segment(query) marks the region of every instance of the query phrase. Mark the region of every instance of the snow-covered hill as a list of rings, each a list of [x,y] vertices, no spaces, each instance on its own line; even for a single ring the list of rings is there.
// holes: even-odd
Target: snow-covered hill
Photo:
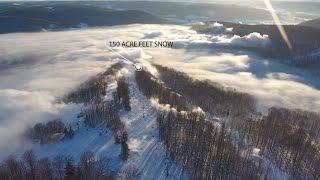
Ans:
[[[76,160],[80,159],[81,154],[87,151],[91,151],[97,156],[104,156],[110,160],[109,165],[111,170],[118,173],[117,177],[125,179],[128,178],[125,172],[128,167],[133,168],[137,168],[138,179],[186,179],[186,176],[179,165],[171,160],[168,156],[164,147],[158,136],[158,132],[156,118],[157,111],[150,101],[140,92],[137,86],[134,75],[134,69],[128,65],[119,72],[118,76],[124,76],[129,86],[131,101],[131,111],[127,111],[123,109],[120,112],[120,119],[125,125],[125,129],[128,133],[129,157],[127,161],[123,161],[120,157],[121,149],[120,145],[115,143],[111,129],[106,130],[103,124],[93,128],[86,126],[81,118],[76,117],[86,106],[80,104],[78,110],[75,110],[73,116],[65,121],[75,129],[75,134],[73,138],[49,144],[35,146],[34,149],[39,158],[44,157],[49,157],[53,158],[57,155],[71,156]],[[117,82],[111,77],[108,81],[107,93],[104,100],[108,102],[112,100],[113,94],[116,90]]]

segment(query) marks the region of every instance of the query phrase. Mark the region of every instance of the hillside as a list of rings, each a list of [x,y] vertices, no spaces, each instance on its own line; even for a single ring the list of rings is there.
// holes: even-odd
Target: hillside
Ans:
[[[79,115],[68,122],[72,136],[68,135],[68,129],[61,133],[64,137],[60,140],[50,143],[44,142],[32,151],[28,151],[23,154],[21,162],[28,162],[26,157],[33,157],[34,163],[40,167],[44,164],[43,159],[37,160],[37,156],[42,157],[51,157],[45,161],[53,161],[53,165],[43,169],[39,168],[32,172],[21,164],[17,165],[16,171],[8,168],[11,161],[17,162],[14,156],[10,156],[0,165],[0,178],[8,179],[8,173],[25,172],[16,176],[21,178],[30,176],[42,177],[43,173],[59,171],[57,165],[59,158],[66,161],[60,162],[61,167],[67,167],[71,165],[78,168],[76,172],[70,173],[62,171],[62,176],[81,177],[108,177],[126,179],[187,179],[239,179],[243,178],[258,179],[266,178],[271,179],[311,178],[319,176],[317,169],[319,165],[319,113],[271,107],[266,115],[262,115],[256,112],[255,100],[251,95],[235,90],[229,90],[210,81],[201,81],[193,79],[186,74],[160,65],[154,65],[160,76],[155,76],[150,72],[151,64],[140,72],[134,72],[133,67],[118,62],[105,71],[91,78],[67,94],[62,100],[66,103],[84,103],[80,112],[75,112]],[[33,138],[40,139],[44,137],[46,132],[58,131],[57,121],[51,121],[45,125],[38,123],[32,129]],[[54,177],[58,177],[58,173],[50,173]],[[86,164],[87,159],[92,159],[91,163]]]
[[[0,33],[23,32],[46,30],[56,30],[68,28],[75,28],[90,27],[103,26],[120,25],[138,23],[146,23],[151,24],[155,23],[159,24],[167,22],[162,19],[145,12],[132,10],[124,11],[119,11],[91,6],[79,5],[54,5],[49,7],[43,6],[30,6],[12,7],[1,13],[0,14],[0,27],[1,25]]]
[[[299,25],[304,26],[311,27],[315,28],[320,29],[320,18],[318,18],[316,19],[300,23]]]

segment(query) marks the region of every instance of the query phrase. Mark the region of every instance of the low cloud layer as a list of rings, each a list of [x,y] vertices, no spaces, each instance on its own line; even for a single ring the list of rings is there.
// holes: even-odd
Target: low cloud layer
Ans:
[[[131,25],[94,29],[76,30],[61,32],[50,32],[0,35],[0,157],[22,146],[26,147],[19,138],[26,127],[31,126],[36,122],[47,121],[57,117],[62,117],[64,121],[79,111],[79,107],[75,105],[56,104],[54,100],[90,77],[105,70],[118,56],[106,48],[109,41],[138,41],[144,39],[175,41],[174,48],[117,49],[116,51],[131,60],[145,65],[156,74],[156,70],[151,67],[148,62],[152,62],[172,67],[188,73],[195,78],[208,79],[250,93],[258,98],[261,109],[274,105],[311,110],[320,110],[320,91],[310,86],[319,83],[306,72],[282,65],[248,52],[238,50],[232,46],[255,47],[263,47],[267,45],[268,37],[263,35],[253,34],[243,37],[229,37],[216,35],[217,38],[224,38],[225,43],[224,47],[212,47],[212,44],[218,44],[223,41],[215,41],[213,36],[199,34],[186,26],[152,25]],[[232,48],[223,48],[228,45]]]
[[[268,35],[261,35],[260,33],[254,32],[255,33],[250,33],[250,34],[243,37],[237,36],[232,37],[230,43],[236,46],[246,47],[255,48],[266,48],[271,47],[271,40],[270,40]]]
[[[279,106],[293,108],[298,108],[315,111],[319,111],[320,105],[320,91],[309,84],[319,85],[319,83],[313,76],[306,72],[264,59],[249,53],[245,55],[237,55],[227,52],[229,53],[210,52],[210,49],[205,52],[197,52],[189,53],[185,50],[178,50],[173,54],[164,54],[164,51],[153,52],[154,62],[183,71],[196,78],[201,79],[209,79],[229,87],[232,87],[244,92],[248,92],[258,98],[260,110],[264,111],[271,106]],[[216,55],[211,55],[212,53]]]
[[[214,23],[208,24],[204,24],[204,23],[197,25],[200,27],[205,27],[205,29],[199,31],[208,34],[208,38],[212,43],[217,44],[226,45],[230,45],[235,47],[254,48],[266,49],[271,47],[272,45],[271,41],[268,35],[255,32],[249,34],[242,37],[233,34],[233,28],[228,28],[223,26],[225,25],[216,22]]]

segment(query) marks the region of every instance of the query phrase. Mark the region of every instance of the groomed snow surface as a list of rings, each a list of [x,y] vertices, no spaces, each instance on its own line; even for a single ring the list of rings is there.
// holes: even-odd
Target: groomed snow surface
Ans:
[[[150,101],[139,91],[133,75],[132,70],[127,79],[129,85],[131,97],[131,106],[132,110],[129,112],[122,112],[121,119],[125,124],[129,135],[129,139],[128,143],[130,151],[129,159],[127,163],[136,165],[139,169],[140,179],[186,179],[186,175],[182,171],[181,167],[166,157],[166,153],[164,148],[159,138],[156,120],[156,112],[155,108],[151,106]],[[167,176],[167,169],[168,173],[169,176]]]

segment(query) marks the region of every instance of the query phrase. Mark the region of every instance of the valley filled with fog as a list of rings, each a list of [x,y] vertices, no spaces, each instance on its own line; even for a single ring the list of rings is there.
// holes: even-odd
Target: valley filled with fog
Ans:
[[[103,179],[267,179],[317,179],[320,175],[320,12],[320,2],[312,1],[232,1],[169,1],[28,1],[4,2],[0,2],[0,180],[25,179],[43,180],[60,179],[72,180]]]
[[[114,50],[133,62],[137,62],[149,67],[152,63],[167,66],[186,73],[192,77],[203,80],[208,79],[219,84],[248,93],[258,99],[258,105],[259,111],[264,113],[271,106],[291,108],[298,108],[313,111],[318,111],[320,107],[320,92],[317,88],[320,84],[319,80],[308,71],[284,64],[274,59],[263,57],[258,53],[244,48],[253,47],[260,49],[267,48],[272,45],[267,35],[262,35],[258,33],[253,33],[243,37],[237,36],[227,36],[222,32],[211,34],[202,34],[192,30],[190,26],[168,25],[146,25],[137,24],[131,25],[63,31],[57,32],[17,33],[0,35],[0,125],[0,142],[1,156],[16,152],[21,148],[27,149],[33,146],[21,137],[27,128],[38,122],[45,122],[59,117],[67,121],[74,118],[74,114],[82,108],[76,104],[64,104],[56,100],[69,92],[90,77],[104,71],[113,63],[119,61],[118,56],[107,49],[108,41],[163,40],[169,40],[174,42],[173,48],[131,48],[119,48]],[[215,25],[221,28],[220,24]],[[153,74],[157,74],[156,69]]]

